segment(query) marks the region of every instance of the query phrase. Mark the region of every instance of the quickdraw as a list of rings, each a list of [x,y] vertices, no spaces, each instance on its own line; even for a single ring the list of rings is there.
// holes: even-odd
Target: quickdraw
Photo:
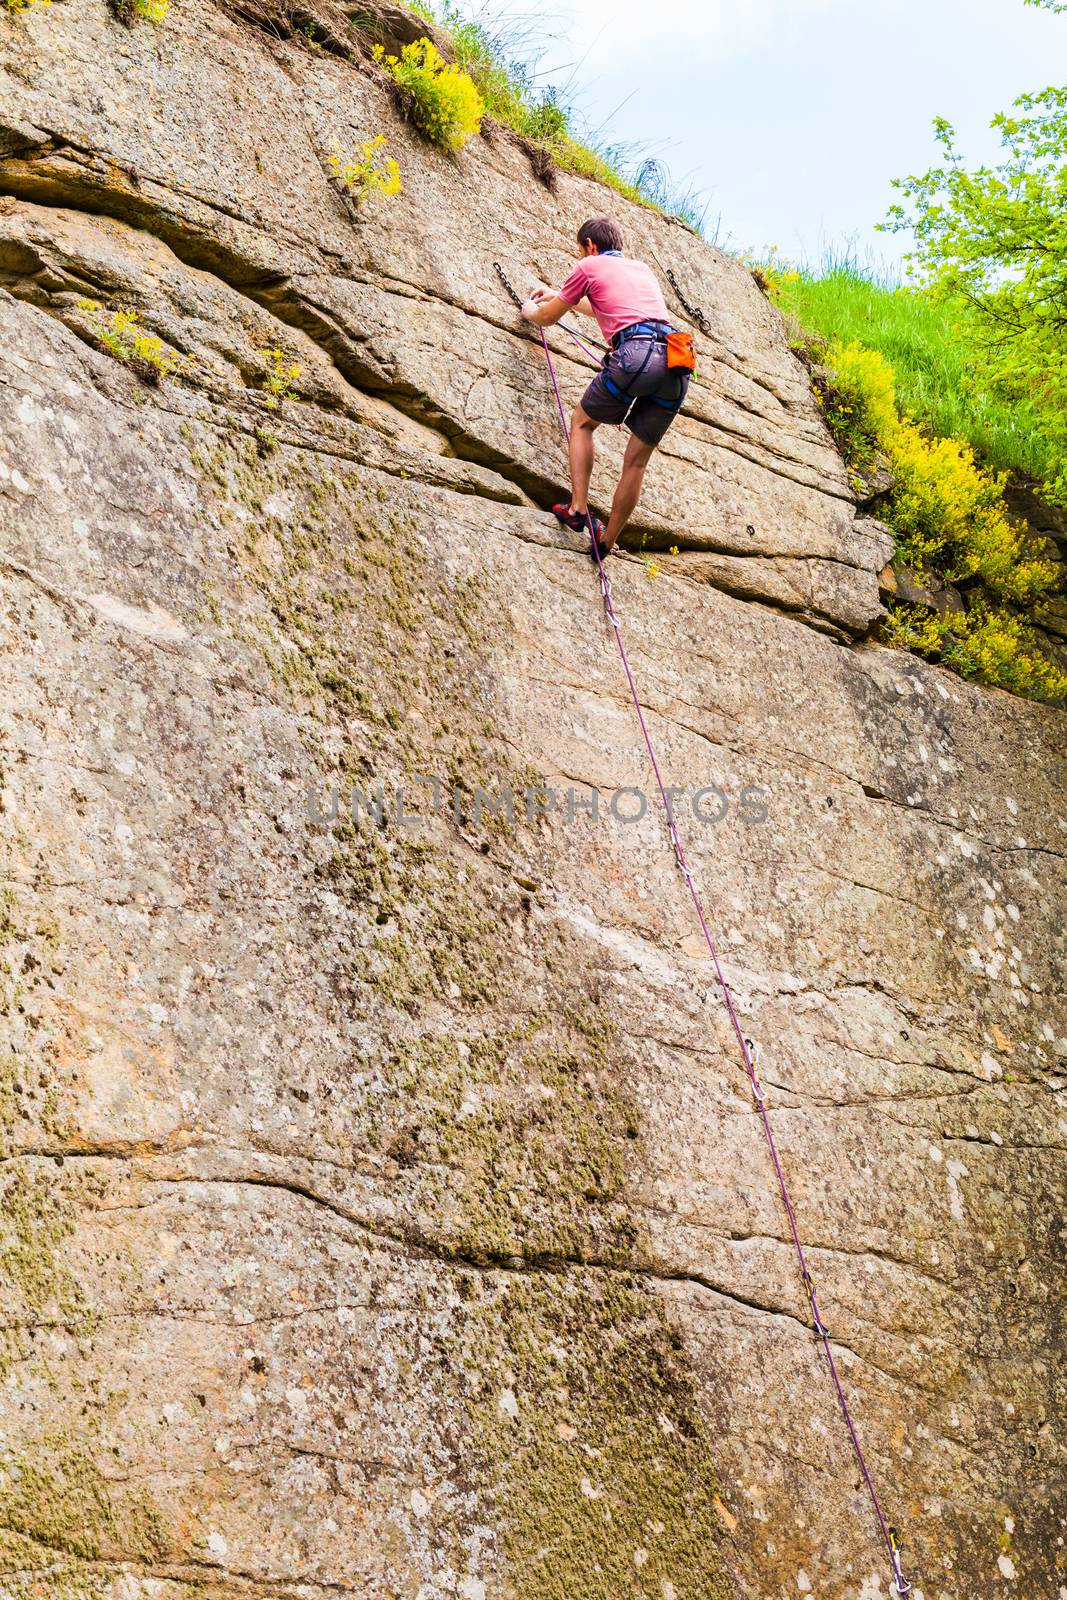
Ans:
[[[766,1105],[766,1095],[759,1077],[758,1067],[759,1049],[754,1041],[746,1036],[744,1043],[746,1054],[746,1063],[748,1067],[752,1090],[754,1097],[760,1106]]]
[[[824,1352],[839,1405],[893,1571],[895,1592],[905,1596],[912,1586],[901,1572],[899,1537],[886,1521],[841,1381],[828,1330],[819,1313],[814,1282],[809,1269],[790,1192],[788,1188],[757,1067],[759,1052],[752,1040],[743,1033],[737,1011],[707,920],[693,872],[688,865],[666,786],[664,782],[612,600],[611,587],[596,537],[591,513],[587,512],[587,524],[599,577],[605,613],[614,633],[621,661],[664,812],[667,831],[679,868],[686,879],[694,909],[752,1088],[797,1258],[811,1313],[815,1333]],[[539,330],[543,351],[551,379],[564,441],[569,442],[569,427],[551,353],[543,330]],[[687,302],[670,268],[666,275],[690,317],[707,333],[711,332],[701,311]],[[517,306],[522,304],[498,262],[493,265],[503,285]]]
[[[903,1575],[900,1564],[900,1543],[896,1528],[890,1527],[888,1531],[889,1535],[890,1548],[895,1572],[894,1588],[898,1594],[905,1595],[911,1591],[912,1585]]]
[[[816,1334],[821,1338],[825,1340],[829,1338],[829,1331],[823,1323],[819,1314],[814,1281],[809,1271],[806,1269],[802,1272]]]

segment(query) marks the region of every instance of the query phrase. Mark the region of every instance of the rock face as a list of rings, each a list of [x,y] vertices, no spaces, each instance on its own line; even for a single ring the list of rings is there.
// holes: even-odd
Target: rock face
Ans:
[[[113,1599],[349,1595],[376,1600],[871,1599],[889,1594],[889,1570],[817,1345],[752,1100],[654,802],[641,740],[587,556],[538,507],[566,479],[543,360],[490,270],[558,282],[584,215],[619,214],[632,252],[673,270],[709,319],[690,405],[655,462],[633,544],[678,556],[611,558],[615,601],[729,981],[754,1039],[819,1296],[874,1477],[924,1600],[1062,1600],[1067,1579],[1059,1332],[1063,1170],[1064,718],[866,642],[890,541],[862,518],[778,320],[739,264],[589,182],[561,175],[550,195],[505,131],[490,127],[454,159],[421,145],[333,12],[319,48],[200,4],[174,4],[164,27],[122,28],[98,0],[72,0],[0,25],[0,525],[3,529],[3,1234],[0,1538],[5,1594]],[[143,326],[192,359],[157,387],[99,348],[83,299],[136,307]],[[325,157],[381,131],[401,159],[404,195],[361,214],[330,185]],[[264,388],[273,349],[300,367],[292,400]],[[567,401],[580,396],[587,369],[554,334]],[[622,441],[608,436],[595,483],[606,499]]]

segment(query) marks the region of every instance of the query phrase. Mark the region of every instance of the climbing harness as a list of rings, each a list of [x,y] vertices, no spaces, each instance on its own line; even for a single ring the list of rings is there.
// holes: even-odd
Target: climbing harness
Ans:
[[[840,1409],[893,1571],[893,1591],[900,1596],[908,1595],[913,1585],[903,1575],[898,1532],[887,1523],[838,1371],[829,1333],[819,1311],[815,1284],[807,1262],[791,1194],[788,1187],[769,1116],[766,1092],[759,1077],[759,1048],[744,1032],[711,934],[693,872],[688,863],[666,785],[660,769],[613,603],[612,592],[591,515],[587,510],[586,519],[598,571],[605,614],[613,632],[665,816],[666,827],[678,869],[685,880],[745,1067],[761,1122],[797,1258],[816,1337],[821,1343]],[[569,444],[569,428],[553,360],[544,331],[539,331],[564,438]],[[703,314],[682,296],[672,272],[668,268],[667,277],[692,320],[708,332]],[[522,304],[499,265],[495,264],[499,277],[517,305]]]
[[[647,346],[644,357],[637,369],[629,374],[628,380],[620,386],[612,376],[609,362],[605,359],[600,378],[608,392],[617,399],[625,402],[628,407],[639,398],[672,412],[681,410],[687,389],[687,380],[679,370],[684,363],[671,361],[671,340],[676,334],[672,324],[659,322],[643,322],[630,325],[614,335],[611,342],[611,350],[617,354],[631,341],[643,341]],[[658,347],[666,349],[665,371],[669,373],[673,370],[678,380],[676,395],[668,399],[657,392],[638,396],[635,392]],[[685,339],[690,335],[676,335]]]
[[[660,321],[646,321],[636,323],[624,328],[613,336],[611,343],[614,350],[618,350],[623,344],[636,337],[651,337],[666,344],[666,365],[669,370],[681,368],[693,373],[695,369],[695,348],[692,334],[675,328],[672,323]]]
[[[623,400],[629,404],[635,398],[632,393],[632,389],[640,380],[649,364],[655,347],[656,339],[654,334],[638,335],[634,337],[644,337],[647,344],[646,352],[642,361],[625,386],[619,386],[611,376],[606,365],[603,371],[602,378],[604,385],[615,398]],[[619,350],[626,341],[618,337],[612,341],[614,350]]]

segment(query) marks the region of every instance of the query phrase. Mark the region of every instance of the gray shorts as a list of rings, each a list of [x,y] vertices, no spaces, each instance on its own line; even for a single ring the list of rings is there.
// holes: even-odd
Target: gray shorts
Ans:
[[[659,444],[685,399],[691,374],[685,368],[668,368],[666,343],[649,335],[635,335],[605,356],[601,372],[591,381],[580,403],[588,416],[600,423],[624,423],[643,442],[654,447]],[[612,386],[623,393],[615,393]]]

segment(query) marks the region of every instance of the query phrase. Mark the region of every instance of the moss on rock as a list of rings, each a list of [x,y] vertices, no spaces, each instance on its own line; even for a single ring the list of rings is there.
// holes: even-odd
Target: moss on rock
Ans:
[[[382,1154],[408,1237],[456,1260],[460,1299],[429,1337],[440,1348],[440,1378],[468,1422],[456,1458],[499,1548],[508,1600],[717,1600],[726,1593],[710,1451],[678,1338],[650,1285],[631,1273],[639,1231],[627,1181],[641,1133],[628,1053],[612,1018],[612,1003],[569,924],[534,905],[533,879],[514,877],[520,855],[536,856],[536,834],[517,809],[515,824],[483,813],[480,852],[446,806],[428,841],[368,807],[335,819],[311,875],[329,935],[329,983],[346,1024],[365,1018],[367,1043],[346,1081],[344,1138],[332,1115],[330,1141]],[[467,792],[519,793],[538,776],[515,767],[493,703],[490,589],[479,575],[456,581],[439,557],[414,540],[415,503],[392,481],[387,492],[366,473],[334,478],[298,453],[279,448],[266,463],[249,460],[216,468],[243,515],[234,554],[240,577],[256,594],[239,627],[306,715],[326,772],[366,792],[393,774],[433,772]]]
[[[107,1478],[94,1455],[71,1433],[55,1432],[39,1439],[32,1457],[7,1451],[0,1456],[0,1563],[7,1569],[32,1569],[59,1555],[94,1560],[120,1549],[125,1559],[153,1562],[168,1548],[160,1514],[147,1497]]]
[[[421,1197],[434,1213],[447,1217],[447,1245],[456,1255],[488,1264],[518,1258],[536,1262],[582,1260],[629,1262],[637,1233],[625,1191],[627,1160],[639,1133],[637,1107],[615,1075],[619,1064],[609,1059],[610,1024],[602,1024],[593,1043],[567,1019],[537,1015],[485,1033],[437,1035],[399,1044],[368,1085],[362,1114],[373,1141],[402,1165],[422,1171]]]
[[[710,1445],[679,1343],[656,1296],[639,1278],[627,1274],[572,1272],[564,1274],[515,1274],[492,1285],[470,1282],[470,1314],[464,1325],[463,1359],[474,1444],[483,1490],[491,1497],[503,1560],[505,1600],[720,1600],[732,1591],[723,1561]]]

